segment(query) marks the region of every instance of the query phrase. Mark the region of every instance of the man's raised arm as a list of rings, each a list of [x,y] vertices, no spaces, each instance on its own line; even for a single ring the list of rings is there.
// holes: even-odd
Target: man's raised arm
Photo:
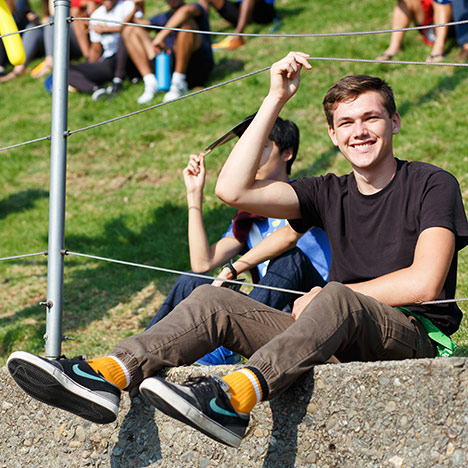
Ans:
[[[268,138],[275,121],[285,104],[296,92],[299,86],[300,78],[300,72],[303,67],[310,70],[311,66],[307,59],[308,55],[300,52],[290,52],[287,56],[272,66],[270,72],[270,90],[252,122],[236,144],[223,167],[217,181],[216,190],[216,195],[229,205],[253,213],[269,217],[284,218],[300,218],[299,204],[295,192],[289,184],[283,182],[267,180],[255,180],[264,145]]]

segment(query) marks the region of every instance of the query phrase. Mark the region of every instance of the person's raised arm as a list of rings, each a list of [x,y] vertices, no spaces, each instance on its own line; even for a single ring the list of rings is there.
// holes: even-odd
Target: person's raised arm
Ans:
[[[191,267],[194,272],[200,273],[204,273],[215,268],[238,254],[242,249],[244,245],[233,237],[226,237],[211,245],[209,244],[203,219],[203,192],[205,180],[205,167],[203,155],[196,155],[192,154],[187,167],[183,170],[184,182],[186,186],[188,209],[188,235]]]
[[[216,195],[230,205],[259,215],[281,218],[298,218],[300,214],[297,197],[293,189],[287,183],[268,180],[256,180],[256,175],[259,165],[264,145],[270,133],[275,121],[286,102],[295,94],[299,86],[301,68],[311,69],[311,66],[307,59],[307,54],[300,52],[290,52],[287,56],[272,66],[270,72],[270,89],[255,117],[252,122],[236,144],[223,167],[218,178],[216,189]]]

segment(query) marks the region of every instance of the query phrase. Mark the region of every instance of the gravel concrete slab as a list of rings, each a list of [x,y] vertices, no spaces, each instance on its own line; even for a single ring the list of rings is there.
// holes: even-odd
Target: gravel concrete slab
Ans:
[[[386,467],[393,468],[466,468],[468,464],[468,358],[443,358],[387,362],[322,365],[298,381],[286,394],[274,400],[260,404],[254,410],[248,432],[239,449],[226,448],[194,430],[166,417],[137,397],[123,396],[118,421],[110,425],[100,426],[32,400],[17,387],[4,367],[0,369],[0,468],[108,467],[117,468],[152,467],[169,467],[224,468],[243,467],[284,468],[288,467],[329,468],[333,467],[348,468]],[[183,367],[169,370],[167,378],[179,383],[189,376],[213,373],[224,375],[234,366],[218,367]]]

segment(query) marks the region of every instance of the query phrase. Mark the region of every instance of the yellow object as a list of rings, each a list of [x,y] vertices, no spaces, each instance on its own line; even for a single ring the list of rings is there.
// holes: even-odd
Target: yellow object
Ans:
[[[114,358],[107,356],[102,357],[87,361],[87,362],[96,372],[101,374],[104,378],[118,387],[122,390],[128,385],[127,378],[125,372]]]
[[[36,77],[36,75],[42,74],[41,71],[45,68],[46,62],[44,59],[42,62],[41,62],[32,69],[30,73],[30,76],[34,78]]]
[[[25,60],[25,53],[21,38],[19,34],[16,34],[1,38],[2,39],[8,58],[11,64],[15,66],[24,64]],[[16,24],[10,11],[5,1],[6,0],[0,0],[0,35],[12,33],[18,31]]]
[[[244,43],[244,41],[242,37],[236,36],[229,36],[219,42],[212,44],[212,49],[215,50],[234,50],[240,48]]]
[[[261,398],[261,387],[255,374],[248,369],[243,368],[239,371],[235,371],[221,378],[229,385],[229,390],[226,391],[231,394],[230,402],[232,406],[237,412],[246,414],[250,413],[255,405]],[[257,396],[257,390],[259,394]]]

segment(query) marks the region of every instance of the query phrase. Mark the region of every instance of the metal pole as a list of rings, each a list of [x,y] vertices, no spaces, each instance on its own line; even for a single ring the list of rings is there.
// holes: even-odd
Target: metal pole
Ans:
[[[68,96],[69,42],[70,34],[70,23],[66,20],[69,16],[71,0],[54,0],[54,42],[53,59],[54,63],[53,72],[52,112],[51,135],[51,158],[49,204],[49,226],[48,259],[46,335],[45,334],[46,346],[45,352],[47,358],[58,358],[61,353],[62,329],[63,266],[63,255],[65,232],[66,163],[67,148],[66,143]]]

